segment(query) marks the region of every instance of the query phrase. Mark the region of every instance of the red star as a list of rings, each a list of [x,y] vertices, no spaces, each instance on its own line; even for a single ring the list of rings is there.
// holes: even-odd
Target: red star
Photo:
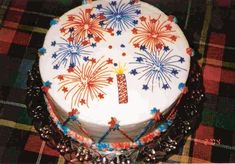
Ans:
[[[112,33],[113,33],[114,29],[113,31],[113,28],[107,28],[107,32]]]
[[[168,17],[168,21],[173,22],[174,18],[175,17],[171,15],[169,16]]]
[[[191,48],[187,48],[186,51],[188,55],[192,56],[193,49]]]
[[[82,43],[83,46],[85,46],[89,44],[90,43],[86,40],[85,39]]]
[[[113,82],[113,78],[111,77],[110,77],[107,79],[108,83],[112,83]]]
[[[100,99],[104,99],[104,94],[100,93],[99,92],[98,96]]]
[[[74,71],[74,68],[72,67],[70,67],[66,70],[70,73]]]
[[[102,39],[98,36],[93,39],[97,42],[100,42]]]
[[[49,87],[43,86],[41,88],[44,93],[47,93],[49,89]]]
[[[61,81],[64,80],[64,76],[63,75],[59,75],[57,78]]]
[[[79,113],[77,109],[75,108],[73,108],[72,111],[68,112],[69,117],[73,116],[78,113]]]
[[[138,32],[139,31],[135,28],[133,28],[132,31],[133,34],[137,34]]]
[[[163,46],[160,42],[159,44],[156,45],[156,48],[161,50]]]
[[[172,28],[173,27],[169,24],[165,26],[168,31],[169,29],[169,32]]]
[[[93,58],[89,60],[93,63],[92,64],[96,63],[96,59],[94,58]]]
[[[63,87],[62,91],[65,93],[68,92],[68,88],[67,87]]]
[[[66,29],[65,31],[65,28],[60,28],[60,32],[63,33],[65,33]]]
[[[89,14],[91,13],[92,9],[86,9],[85,12]]]
[[[74,38],[70,36],[67,40],[69,41],[67,42],[73,42]]]
[[[173,35],[170,37],[172,41],[176,41],[177,37],[174,35]]]
[[[81,98],[80,103],[82,105],[86,104],[86,102],[83,98],[82,100]]]
[[[141,16],[140,19],[142,21],[146,21],[146,17],[145,16]]]
[[[113,64],[113,59],[109,58],[107,61],[107,64]]]
[[[68,21],[73,21],[74,20],[74,16],[68,16]]]
[[[139,48],[140,47],[139,43],[138,43],[134,44],[135,49],[136,48]]]
[[[104,16],[104,13],[100,13],[102,14],[99,14],[98,19],[102,20],[107,18]]]
[[[149,20],[152,22],[150,23],[156,23],[157,21],[157,20],[153,18],[154,19]]]

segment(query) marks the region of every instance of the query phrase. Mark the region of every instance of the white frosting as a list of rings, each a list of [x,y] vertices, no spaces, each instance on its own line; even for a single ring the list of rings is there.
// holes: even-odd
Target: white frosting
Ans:
[[[141,14],[134,14],[133,20],[139,20],[136,25],[124,26],[125,29],[117,27],[113,28],[114,36],[103,29],[103,39],[96,43],[96,47],[89,46],[95,43],[94,39],[86,39],[91,42],[83,48],[81,57],[77,57],[76,65],[73,69],[81,69],[83,65],[92,66],[91,61],[85,61],[83,57],[95,58],[98,66],[98,64],[109,59],[118,64],[118,67],[113,64],[107,64],[101,68],[106,72],[101,76],[97,75],[97,80],[101,80],[104,86],[100,86],[99,82],[96,83],[99,90],[93,99],[89,96],[83,96],[84,92],[77,96],[85,99],[86,104],[76,103],[82,100],[73,95],[78,91],[80,83],[74,78],[72,83],[65,86],[68,91],[64,93],[61,87],[67,76],[67,81],[74,72],[68,72],[70,58],[67,54],[67,63],[61,61],[60,67],[54,70],[54,66],[60,62],[59,53],[66,53],[60,49],[60,44],[69,44],[67,40],[70,34],[61,33],[61,28],[65,26],[69,15],[79,15],[87,9],[92,8],[91,14],[96,14],[101,13],[112,6],[111,1],[105,0],[92,2],[92,4],[80,6],[69,11],[59,18],[58,24],[53,25],[47,33],[43,47],[46,49],[46,53],[40,56],[40,61],[39,65],[42,78],[44,82],[48,81],[52,83],[48,93],[55,103],[58,114],[64,115],[64,119],[66,119],[66,114],[76,107],[80,112],[78,118],[89,133],[97,138],[101,137],[107,129],[111,117],[116,117],[120,122],[120,126],[133,137],[145,126],[142,124],[152,118],[150,111],[154,107],[164,112],[173,105],[181,93],[179,86],[180,83],[185,83],[188,76],[190,65],[190,56],[185,52],[189,45],[178,25],[173,22],[167,21],[168,17],[158,9],[146,3],[142,2],[132,5],[135,10],[140,10]],[[146,25],[141,19],[143,15],[146,19],[147,24],[151,19],[159,20],[154,23],[165,22],[163,29],[168,24],[172,27],[169,32],[162,33],[166,39],[162,39],[164,46],[168,46],[169,50],[165,52],[164,47],[160,50],[156,52],[155,48],[151,49],[151,46],[145,45],[147,52],[134,47],[133,44],[137,42],[135,38],[137,34],[132,33],[134,28],[139,30]],[[117,76],[114,69],[124,65],[126,66],[124,72],[126,80],[128,103],[119,104],[119,96],[118,89]],[[155,62],[161,58],[164,66],[160,67],[151,65],[151,58]],[[146,74],[146,69],[159,70],[164,72],[153,75],[153,71]],[[117,1],[116,7],[129,2],[129,0]],[[108,83],[103,81],[109,77],[113,78],[113,82]],[[167,38],[173,35],[176,36],[176,41]],[[75,36],[75,40],[81,43],[81,38]],[[103,4],[101,9],[96,9],[99,4]],[[63,80],[58,79],[58,75],[63,75]],[[103,98],[97,97],[99,93],[103,94]],[[117,35],[118,30],[122,31],[121,35]],[[134,70],[139,74],[132,75]],[[77,49],[69,49],[75,53]],[[142,88],[147,84],[147,90]],[[108,138],[118,138],[113,135]],[[145,75],[152,75],[150,79]],[[140,46],[145,44],[140,41]],[[160,81],[157,77],[164,79]],[[80,30],[78,34],[83,34]],[[134,13],[128,10],[132,15]],[[113,27],[110,23],[109,27]],[[56,54],[53,59],[54,52]],[[125,52],[125,56],[121,55]],[[181,62],[177,60],[183,59]],[[74,86],[74,90],[70,91]]]

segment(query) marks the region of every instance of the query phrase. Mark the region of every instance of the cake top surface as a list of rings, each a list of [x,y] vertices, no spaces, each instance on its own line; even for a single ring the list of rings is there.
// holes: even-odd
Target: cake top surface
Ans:
[[[129,125],[145,121],[152,117],[151,112],[155,109],[165,112],[170,108],[181,94],[187,79],[190,66],[189,45],[184,35],[176,23],[174,23],[175,18],[171,16],[167,16],[158,9],[146,3],[127,0],[103,0],[93,2],[90,4],[80,6],[69,11],[59,18],[51,21],[52,26],[47,33],[43,46],[40,50],[40,62],[39,64],[41,76],[45,86],[49,88],[48,93],[57,107],[68,113],[75,109],[79,111],[78,118],[82,121],[102,125],[107,125],[111,117],[117,118],[121,125]]]

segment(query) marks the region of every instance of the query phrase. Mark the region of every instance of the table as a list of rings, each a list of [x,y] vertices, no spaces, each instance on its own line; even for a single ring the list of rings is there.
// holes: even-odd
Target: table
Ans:
[[[170,157],[167,162],[184,162],[188,163],[195,162],[199,163],[204,162],[235,162],[235,74],[235,31],[235,0],[196,0],[145,0],[145,1],[158,7],[167,14],[175,15],[178,19],[178,23],[185,33],[191,46],[202,55],[198,62],[202,65],[206,99],[203,108],[201,122],[198,129],[193,134],[188,137],[184,146],[180,148],[179,153]],[[0,0],[0,74],[0,163],[65,163],[64,159],[56,151],[51,149],[42,141],[32,125],[32,121],[28,116],[24,102],[26,91],[27,72],[31,67],[37,55],[37,50],[41,47],[51,19],[60,16],[65,12],[81,4],[80,0]]]

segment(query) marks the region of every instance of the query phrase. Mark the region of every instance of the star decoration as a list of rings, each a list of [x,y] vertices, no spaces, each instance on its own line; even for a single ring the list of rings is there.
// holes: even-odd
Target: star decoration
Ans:
[[[64,80],[64,76],[63,75],[59,75],[57,78],[61,81]]]
[[[137,74],[138,74],[137,70],[136,69],[132,69],[130,73],[131,74],[135,76]]]
[[[166,52],[170,50],[168,46],[164,46],[164,49],[162,49]]]
[[[98,36],[93,39],[97,42],[100,42],[102,39]]]
[[[68,21],[74,21],[74,16],[68,16]]]
[[[182,57],[180,57],[179,62],[181,63],[185,62],[185,59]]]
[[[143,85],[143,89],[142,87],[143,90],[148,90],[149,89],[148,85]]]
[[[52,19],[50,22],[50,26],[55,25],[59,22],[58,21],[57,19]]]
[[[172,41],[176,41],[177,37],[174,35],[173,35],[170,37]]]
[[[104,99],[104,94],[100,93],[99,92],[98,96],[100,99]]]
[[[82,100],[81,98],[80,103],[82,105],[86,104],[86,102],[83,98]]]
[[[174,18],[175,17],[171,15],[169,16],[168,17],[168,21],[173,22]]]
[[[95,18],[97,16],[95,14],[91,14],[90,17],[91,18]]]
[[[167,84],[163,84],[162,88],[166,90],[167,89],[169,88],[169,85]]]
[[[100,4],[98,4],[96,8],[99,10],[102,9],[102,5]]]
[[[176,75],[178,74],[178,71],[176,69],[172,69],[171,74]]]
[[[136,60],[137,62],[141,63],[143,60],[143,58],[141,57],[137,57]]]
[[[163,44],[160,43],[156,45],[156,47],[159,51],[160,50],[163,48]]]
[[[100,21],[99,24],[100,26],[104,26],[104,24],[105,26],[104,21]]]
[[[134,20],[133,23],[135,25],[139,24],[138,23],[138,20]]]
[[[169,24],[168,23],[165,27],[166,29],[170,31],[172,28],[173,27]]]
[[[91,47],[95,48],[96,47],[96,43],[92,43],[91,46]]]
[[[108,64],[113,64],[113,59],[109,58],[107,61]]]
[[[60,28],[60,32],[63,33],[65,33],[66,29],[64,28]]]
[[[69,67],[67,70],[69,73],[74,71],[74,68],[73,67]]]
[[[138,10],[138,9],[134,12],[138,15],[141,14],[141,10]]]
[[[113,78],[111,77],[110,77],[107,79],[108,83],[112,83],[113,82]]]
[[[112,6],[116,6],[117,2],[116,4],[116,1],[112,1],[111,4]]]
[[[43,48],[38,49],[38,54],[40,55],[44,55],[46,53],[46,49],[42,47]]]
[[[56,64],[57,65],[52,66],[54,67],[52,68],[57,70],[59,67],[60,66]]]
[[[133,28],[132,31],[133,34],[137,34],[138,30],[135,28]]]
[[[140,51],[141,50],[145,51],[146,50],[146,46],[145,45],[141,45],[140,47]]]
[[[74,27],[70,27],[72,28],[69,28],[69,32],[72,33],[74,31]]]
[[[82,40],[82,45],[85,46],[89,44],[90,43],[86,40],[84,40],[83,42]]]
[[[146,21],[146,17],[145,16],[141,16],[140,19],[142,21]]]
[[[83,57],[84,62],[85,61],[88,61],[89,59],[88,55],[87,57]]]
[[[72,111],[68,112],[68,116],[70,117],[76,115],[74,114],[79,114],[78,110],[75,108],[73,108]]]
[[[117,35],[121,35],[122,31],[118,30],[116,33]]]
[[[125,48],[125,45],[123,44],[120,45],[121,48]]]
[[[135,43],[134,46],[136,48],[140,48],[140,45],[137,43]]]
[[[63,87],[62,91],[65,93],[68,92],[68,88],[67,87]]]
[[[159,110],[155,107],[152,109],[151,109],[150,113],[153,114],[157,113]]]
[[[86,35],[89,37],[87,38],[93,38],[93,35],[91,34]]]
[[[113,33],[114,30],[112,28],[108,28],[107,31],[107,32],[112,33]]]
[[[74,38],[70,36],[67,40],[69,41],[67,42],[73,42]]]
[[[89,60],[93,63],[91,64],[94,64],[96,63],[96,60],[97,59],[93,58]]]
[[[52,41],[51,44],[51,46],[55,46],[56,45],[56,41]]]
[[[52,58],[56,58],[57,56],[56,52],[55,54],[54,52],[52,55]]]
[[[151,23],[156,23],[157,21],[157,20],[153,18],[153,19],[150,20]]]

